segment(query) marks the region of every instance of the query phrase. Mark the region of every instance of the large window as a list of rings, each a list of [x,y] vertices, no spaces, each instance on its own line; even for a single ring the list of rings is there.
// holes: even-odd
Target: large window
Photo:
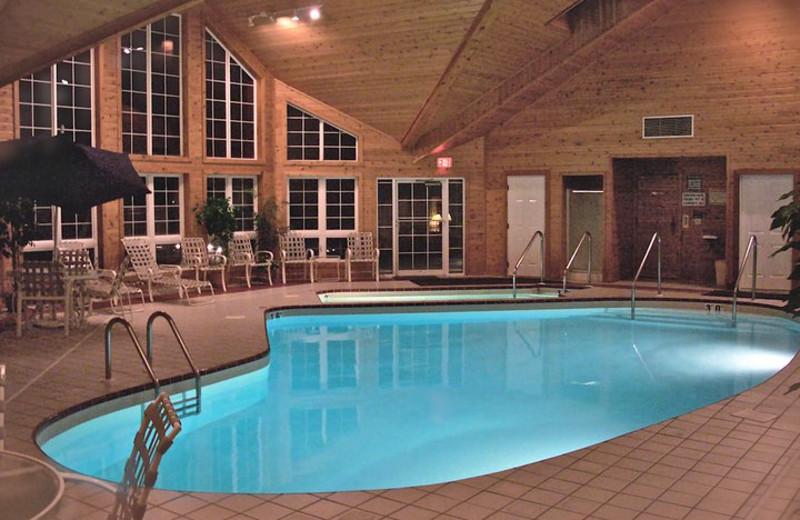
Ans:
[[[237,210],[237,231],[254,232],[254,219],[257,208],[256,176],[241,177],[233,176],[208,176],[206,182],[206,198],[217,197],[226,198],[230,201],[233,208]]]
[[[93,146],[93,111],[93,72],[92,51],[86,51],[19,80],[19,116],[21,137],[47,136],[62,132],[72,137],[74,141]],[[55,207],[36,205],[35,210],[35,225],[40,238],[27,247],[26,251],[51,251],[63,240],[79,240],[88,248],[96,248],[95,210],[87,210],[76,213],[66,213]]]
[[[155,248],[158,261],[164,263],[180,263],[179,253],[174,246],[180,242],[182,234],[182,216],[183,212],[182,177],[178,175],[143,175],[143,179],[152,193],[145,195],[127,198],[124,203],[124,236],[129,237],[144,237],[149,239]]]
[[[357,161],[357,138],[353,135],[346,132],[290,104],[287,107],[287,160],[328,161]]]
[[[315,251],[320,256],[344,256],[347,235],[356,229],[356,186],[355,179],[349,178],[323,179],[307,178],[294,178],[289,180],[289,228],[305,236],[307,246]]]
[[[121,36],[122,116],[123,150],[128,153],[175,156],[180,155],[182,150],[181,134],[181,20],[179,15],[172,15]]]
[[[206,152],[207,157],[232,158],[256,158],[256,122],[255,79],[210,31],[206,30]]]

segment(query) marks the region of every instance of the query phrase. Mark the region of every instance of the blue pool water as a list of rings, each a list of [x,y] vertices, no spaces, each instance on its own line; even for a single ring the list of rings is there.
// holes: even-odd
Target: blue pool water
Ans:
[[[269,367],[203,388],[203,414],[183,418],[183,430],[161,464],[159,488],[215,492],[312,492],[403,487],[449,481],[484,474],[555,456],[629,432],[734,395],[767,379],[790,361],[800,345],[800,328],[789,320],[740,315],[737,328],[730,328],[730,316],[640,308],[633,322],[627,308],[580,309],[285,316],[267,321],[271,356]],[[82,423],[46,441],[42,447],[48,455],[71,470],[118,481],[141,416],[141,405]]]

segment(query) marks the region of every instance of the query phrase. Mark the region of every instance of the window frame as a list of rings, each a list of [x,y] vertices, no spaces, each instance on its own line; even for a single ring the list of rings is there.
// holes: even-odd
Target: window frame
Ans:
[[[206,201],[209,197],[209,180],[225,180],[225,186],[224,195],[228,200],[233,208],[241,207],[244,205],[234,205],[234,196],[233,184],[235,179],[251,180],[253,183],[253,202],[252,207],[254,217],[258,210],[259,205],[258,175],[239,175],[211,174],[206,177],[205,192]],[[240,229],[241,220],[237,218],[237,233],[241,233],[252,239],[256,238],[256,232],[254,224],[252,230],[248,230]]]
[[[185,144],[183,119],[185,98],[184,91],[184,58],[181,51],[184,43],[183,19],[180,14],[173,13],[135,29],[120,36],[120,52],[134,57],[133,52],[145,52],[146,65],[144,71],[132,68],[124,69],[124,60],[120,59],[119,71],[120,75],[120,93],[123,101],[128,91],[132,97],[137,94],[146,96],[146,108],[145,112],[146,124],[145,136],[147,144],[145,153],[133,149],[133,137],[143,135],[132,131],[134,127],[133,119],[134,109],[132,105],[127,112],[123,103],[121,113],[121,142],[123,151],[130,154],[160,157],[180,157],[184,155]],[[153,154],[155,136],[153,127],[154,111],[153,107],[155,94],[153,90],[153,24],[174,16],[178,21],[178,44],[174,46],[176,56],[178,60],[177,74],[178,90],[178,115],[157,114],[165,117],[165,126],[163,134],[159,134],[166,142],[175,136],[168,133],[167,128],[167,122],[170,118],[178,120],[178,154],[163,153]],[[144,72],[146,79],[145,91],[124,89],[124,75],[129,72]],[[145,30],[146,38],[146,48],[133,48],[134,32]],[[126,133],[125,128],[125,120],[126,114],[131,114],[131,131]],[[167,93],[166,78],[174,76],[163,73],[165,84],[163,94],[165,98],[174,97],[171,93]],[[125,38],[131,38],[131,47],[126,47],[123,43]],[[130,142],[130,150],[125,148]]]
[[[349,132],[330,122],[300,107],[296,104],[286,101],[285,127],[286,137],[285,143],[286,149],[285,161],[289,162],[308,163],[308,162],[329,164],[333,163],[352,164],[360,162],[360,137],[354,133]],[[326,126],[334,129],[339,137],[340,143],[336,147],[339,153],[339,158],[333,159],[325,159],[326,148],[325,137],[332,132],[326,132]],[[353,146],[344,147],[341,143],[342,134],[351,137],[355,142]],[[341,159],[342,149],[354,149],[354,159]],[[317,131],[305,131],[306,121],[316,120],[318,124]],[[317,143],[316,148],[311,145],[305,145],[305,135],[316,135]],[[290,120],[301,120],[301,130],[290,130]],[[318,158],[305,158],[307,150],[316,150]],[[301,150],[302,158],[294,158],[290,157],[291,150]],[[290,108],[300,112],[302,117],[298,118],[290,116]],[[299,135],[301,144],[290,144],[293,135]]]
[[[184,214],[185,205],[184,186],[184,175],[179,174],[149,173],[139,174],[144,179],[145,183],[150,191],[145,197],[146,227],[147,233],[144,235],[135,234],[129,235],[125,232],[129,222],[125,214],[130,208],[134,206],[129,203],[134,199],[131,197],[125,198],[123,205],[123,237],[133,237],[146,238],[154,250],[157,245],[167,245],[179,243],[184,234],[185,229]],[[178,178],[179,212],[179,234],[156,234],[155,205],[155,178]]]
[[[95,126],[96,102],[95,53],[94,49],[89,49],[37,71],[17,81],[17,94],[16,107],[21,113],[23,105],[31,107],[31,125],[23,125],[23,117],[19,115],[18,132],[20,137],[48,135],[57,135],[63,125],[58,113],[63,109],[69,110],[73,117],[72,126],[64,133],[72,133],[75,140],[75,131],[91,135],[89,145],[94,146],[96,137]],[[32,253],[54,251],[62,241],[78,242],[88,249],[96,250],[98,246],[98,238],[97,207],[92,207],[90,211],[90,220],[64,223],[62,208],[55,206],[37,204],[33,207],[37,215],[50,213],[50,237],[33,241],[24,248],[24,253]],[[74,85],[74,75],[72,84],[67,78],[59,78],[59,67],[65,64],[71,66],[74,73],[76,63],[82,66],[88,65],[89,91],[89,124],[88,131],[84,128],[77,128],[77,122],[74,116],[76,107],[74,89],[70,105],[60,101],[59,88],[63,85]],[[91,225],[91,233],[89,237],[80,238],[64,237],[65,226],[80,225],[80,223]],[[36,84],[48,83],[35,76],[49,70],[48,102],[43,102],[36,99]],[[34,113],[36,106],[48,106],[50,113],[50,127],[37,126]],[[29,101],[23,101],[23,84],[30,81],[31,95]],[[76,62],[75,58],[88,52],[88,63]],[[75,212],[76,216],[82,212]]]
[[[324,258],[328,256],[326,251],[330,248],[327,244],[328,239],[345,239],[350,234],[358,230],[359,216],[359,185],[358,178],[354,176],[312,177],[289,176],[286,189],[287,201],[286,223],[287,228],[309,240],[317,239],[319,243],[317,248],[318,256]],[[353,202],[354,212],[352,229],[343,229],[327,230],[328,197],[327,182],[335,180],[353,180]],[[317,181],[317,229],[296,229],[291,227],[292,199],[291,180],[312,181]],[[326,252],[323,256],[322,252]]]
[[[247,67],[236,56],[209,27],[205,27],[204,36],[204,67],[205,131],[205,157],[209,159],[224,159],[254,161],[259,158],[258,105],[258,85],[259,81],[255,74]],[[220,46],[225,53],[225,102],[225,156],[209,155],[209,135],[208,126],[209,102],[220,100],[209,98],[208,83],[213,80],[209,77],[208,70],[210,59],[208,52],[208,36],[213,39],[213,43]],[[253,116],[252,121],[246,121],[242,118],[233,122],[231,106],[235,103],[246,105],[242,100],[235,102],[231,100],[231,65],[233,61],[240,69],[252,79],[253,96],[252,103]],[[232,157],[232,146],[231,127],[234,122],[243,123],[253,123],[253,135],[252,140],[253,153],[252,157]],[[251,140],[239,139],[243,143]],[[219,121],[219,117],[212,120]]]

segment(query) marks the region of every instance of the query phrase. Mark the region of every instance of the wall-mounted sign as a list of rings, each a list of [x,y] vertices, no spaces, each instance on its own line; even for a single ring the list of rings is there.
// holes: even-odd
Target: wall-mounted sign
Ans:
[[[687,179],[687,191],[698,191],[702,190],[702,178],[698,176],[689,176]]]
[[[706,205],[706,194],[703,192],[696,192],[693,191],[689,192],[682,192],[682,206],[687,207],[702,207]]]
[[[453,162],[452,157],[437,157],[436,162],[437,169],[448,169],[452,168]]]
[[[709,189],[708,200],[710,205],[726,205],[726,190],[719,190]]]

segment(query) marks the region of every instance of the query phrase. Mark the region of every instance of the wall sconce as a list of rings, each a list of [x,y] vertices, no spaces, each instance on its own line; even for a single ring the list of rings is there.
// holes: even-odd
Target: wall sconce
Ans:
[[[321,19],[321,10],[322,4],[308,6],[269,12],[261,12],[248,16],[248,27],[254,27],[258,25],[275,24],[285,26],[291,26],[303,22],[313,22]]]

